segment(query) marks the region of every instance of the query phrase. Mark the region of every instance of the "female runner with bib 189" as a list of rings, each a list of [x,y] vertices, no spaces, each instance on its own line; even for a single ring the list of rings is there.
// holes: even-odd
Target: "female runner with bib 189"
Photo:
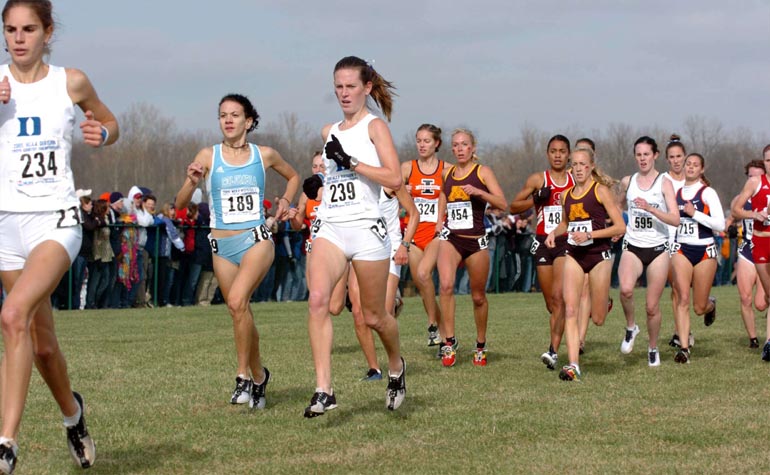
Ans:
[[[76,104],[86,115],[80,126],[86,144],[95,147],[112,144],[118,138],[118,124],[110,110],[102,103],[87,76],[79,70],[54,66],[42,61],[54,31],[51,1],[9,0],[2,10],[6,48],[11,57],[11,63],[0,67],[0,207],[0,277],[7,296],[2,308],[2,331],[5,353],[0,370],[2,385],[2,428],[0,432],[0,472],[10,474],[15,470],[18,448],[16,440],[30,382],[33,361],[63,414],[69,449],[77,465],[86,469],[95,462],[95,448],[85,424],[83,397],[71,389],[65,360],[57,341],[49,297],[79,251],[82,237],[77,200],[70,163]]]
[[[219,123],[223,138],[222,143],[201,150],[187,169],[187,177],[176,197],[177,210],[186,207],[201,179],[205,178],[211,215],[209,239],[213,254],[214,271],[233,322],[237,361],[236,385],[230,401],[232,405],[249,403],[249,408],[265,408],[265,392],[271,373],[262,365],[258,333],[250,306],[250,298],[270,268],[274,257],[274,245],[271,232],[266,224],[263,209],[266,169],[271,168],[288,181],[285,190],[277,204],[276,219],[284,221],[288,218],[289,206],[299,186],[299,177],[293,168],[272,148],[247,142],[247,134],[257,127],[260,117],[249,99],[239,94],[228,94],[221,99],[219,105]]]

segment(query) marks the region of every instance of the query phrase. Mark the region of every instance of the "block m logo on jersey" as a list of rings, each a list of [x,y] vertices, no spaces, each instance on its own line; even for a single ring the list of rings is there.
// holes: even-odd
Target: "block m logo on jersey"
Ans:
[[[19,137],[33,136],[37,136],[41,135],[41,117],[18,117],[20,128]]]

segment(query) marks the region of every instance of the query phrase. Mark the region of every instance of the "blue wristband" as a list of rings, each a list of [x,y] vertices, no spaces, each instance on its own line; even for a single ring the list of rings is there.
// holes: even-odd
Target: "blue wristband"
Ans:
[[[109,138],[109,131],[105,126],[101,125],[101,132],[102,142],[99,147],[103,147],[106,143]]]

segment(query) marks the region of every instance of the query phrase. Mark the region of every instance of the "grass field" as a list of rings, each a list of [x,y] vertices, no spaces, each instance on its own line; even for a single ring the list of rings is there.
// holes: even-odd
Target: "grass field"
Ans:
[[[339,408],[317,419],[306,420],[301,415],[315,387],[307,333],[304,303],[267,303],[253,306],[262,336],[263,359],[272,372],[267,409],[254,412],[227,404],[234,384],[235,361],[231,326],[225,307],[65,312],[57,313],[58,334],[68,360],[74,387],[86,396],[88,426],[97,443],[97,463],[88,474],[375,473],[770,473],[770,452],[767,438],[770,365],[761,361],[758,350],[749,350],[734,286],[714,289],[719,301],[717,322],[707,329],[694,317],[695,344],[690,365],[675,365],[670,348],[661,346],[662,366],[650,369],[646,362],[647,329],[643,325],[633,354],[625,356],[618,352],[625,320],[617,303],[603,328],[591,327],[582,364],[583,383],[564,383],[541,363],[538,356],[548,347],[548,324],[540,294],[490,295],[489,366],[473,367],[470,352],[475,338],[469,296],[458,296],[458,365],[445,370],[426,343],[425,319],[419,300],[408,298],[400,321],[402,350],[408,364],[407,399],[400,410],[391,414],[384,408],[385,382],[367,383],[357,381],[366,369],[348,312],[335,318],[334,382]],[[80,473],[69,458],[59,412],[38,374],[34,374],[20,437],[19,474]],[[666,291],[664,310],[664,346],[674,327]],[[756,325],[764,336],[765,320],[761,316]],[[644,307],[640,292],[636,300],[640,316]],[[378,342],[381,365],[386,361]]]

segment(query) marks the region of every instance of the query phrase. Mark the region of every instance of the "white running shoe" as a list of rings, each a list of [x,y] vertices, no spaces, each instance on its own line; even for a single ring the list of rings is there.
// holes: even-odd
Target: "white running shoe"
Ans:
[[[633,329],[626,329],[625,336],[621,344],[620,351],[624,354],[629,354],[632,352],[636,336],[638,335],[640,331],[638,325],[635,325]]]
[[[660,366],[660,358],[659,353],[657,348],[651,349],[648,348],[648,365],[651,367],[655,367]]]

